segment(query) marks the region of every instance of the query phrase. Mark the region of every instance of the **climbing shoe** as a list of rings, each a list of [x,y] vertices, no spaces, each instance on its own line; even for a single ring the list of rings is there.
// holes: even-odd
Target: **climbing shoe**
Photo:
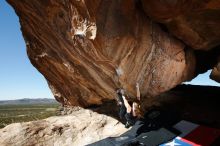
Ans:
[[[131,125],[127,122],[126,121],[125,128],[129,128]]]

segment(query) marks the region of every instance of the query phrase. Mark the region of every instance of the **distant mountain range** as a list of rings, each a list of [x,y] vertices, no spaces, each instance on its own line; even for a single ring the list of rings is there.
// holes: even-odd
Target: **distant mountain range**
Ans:
[[[58,103],[55,99],[45,98],[29,99],[31,98],[22,98],[24,99],[10,100],[3,100],[1,101],[0,99],[0,105],[10,105],[25,104],[54,104]]]

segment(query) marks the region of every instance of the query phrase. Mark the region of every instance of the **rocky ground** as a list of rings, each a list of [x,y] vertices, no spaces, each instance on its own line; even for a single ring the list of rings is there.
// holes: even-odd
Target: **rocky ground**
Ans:
[[[0,146],[25,146],[29,145],[44,146],[82,146],[102,139],[111,136],[117,136],[127,131],[122,124],[115,119],[111,117],[88,110],[76,107],[70,111],[69,109],[68,113],[69,115],[51,117],[43,120],[21,123],[17,123],[9,125],[2,129],[0,129]]]

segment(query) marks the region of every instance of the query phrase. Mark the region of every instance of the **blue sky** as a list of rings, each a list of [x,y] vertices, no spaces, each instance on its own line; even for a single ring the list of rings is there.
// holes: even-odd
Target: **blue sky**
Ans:
[[[216,86],[220,86],[220,84],[217,82],[210,79],[209,80],[209,76],[211,72],[211,70],[208,70],[206,73],[198,75],[198,76],[189,82],[185,82],[184,84],[188,84],[199,85],[205,85]]]
[[[53,98],[53,96],[47,85],[46,81],[42,75],[33,67],[27,57],[25,44],[20,30],[20,25],[18,21],[18,18],[13,9],[7,4],[5,0],[0,0],[0,21],[1,19],[0,26],[0,100],[4,100],[24,98]],[[207,85],[219,86],[220,84],[216,82],[209,79],[210,70],[207,73],[200,75],[189,83],[192,84]]]
[[[47,83],[43,76],[32,66],[27,56],[25,44],[20,30],[20,25],[17,16],[11,6],[7,4],[5,0],[0,0],[0,21],[1,19],[0,26],[0,100],[12,99],[25,98],[53,98],[52,94],[48,87]]]

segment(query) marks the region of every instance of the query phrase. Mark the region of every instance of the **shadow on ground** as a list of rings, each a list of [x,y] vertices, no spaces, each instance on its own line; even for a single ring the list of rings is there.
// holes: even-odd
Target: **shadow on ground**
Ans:
[[[179,85],[171,90],[160,95],[156,97],[149,98],[145,98],[145,99],[142,103],[145,107],[144,111],[148,112],[153,109],[161,110],[167,113],[172,116],[166,118],[170,118],[175,120],[175,118],[186,120],[196,123],[209,126],[209,127],[220,128],[220,113],[219,106],[220,91],[220,87],[209,86],[187,85]],[[88,108],[102,114],[108,115],[115,118],[119,120],[118,113],[118,107],[115,101],[106,101],[103,105],[99,106],[92,106]],[[171,115],[173,114],[176,116]]]

